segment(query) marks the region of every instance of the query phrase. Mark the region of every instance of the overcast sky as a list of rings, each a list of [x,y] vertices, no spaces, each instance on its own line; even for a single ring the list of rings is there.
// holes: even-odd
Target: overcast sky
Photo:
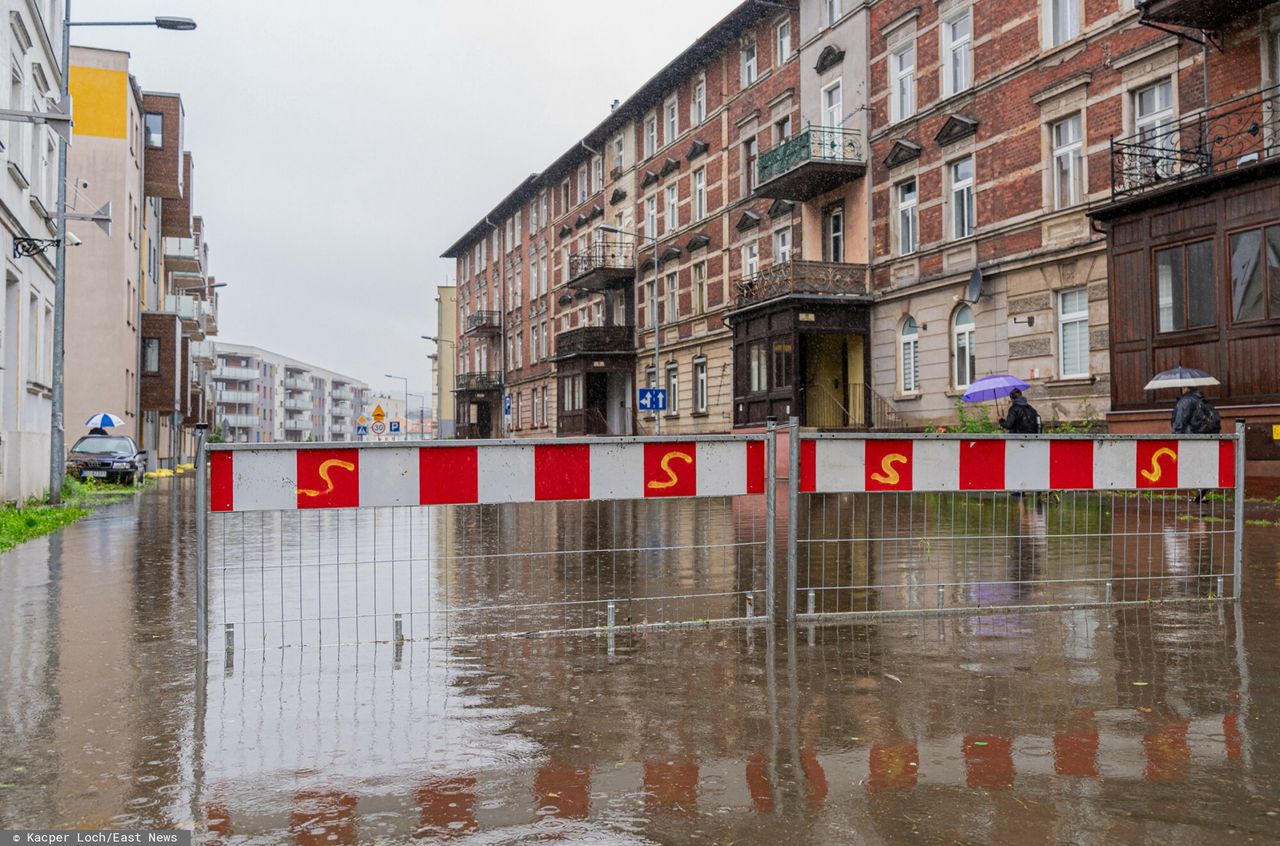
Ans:
[[[550,163],[605,117],[612,99],[623,99],[735,6],[739,0],[647,0],[641,4],[590,0],[407,0],[75,0],[73,20],[130,20],[177,14],[197,19],[199,30],[184,34],[145,28],[76,28],[72,43],[127,50],[142,89],[179,92],[186,108],[186,144],[195,161],[195,212],[204,216],[213,273],[229,286],[220,292],[220,339],[267,348],[399,392],[403,384],[383,374],[408,375],[415,393],[428,388],[430,343],[418,337],[435,333],[435,287],[453,280],[453,264],[437,257],[525,177]]]

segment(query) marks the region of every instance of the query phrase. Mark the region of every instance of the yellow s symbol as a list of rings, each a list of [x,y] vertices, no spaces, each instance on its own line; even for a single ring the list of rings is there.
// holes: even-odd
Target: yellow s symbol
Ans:
[[[901,479],[900,475],[893,465],[898,464],[907,464],[909,460],[905,455],[895,453],[886,455],[882,460],[881,473],[872,473],[871,479],[879,483],[891,486],[899,484]]]
[[[649,489],[658,490],[674,487],[678,481],[677,475],[670,465],[671,460],[679,459],[688,464],[693,464],[694,458],[689,454],[678,451],[673,451],[665,454],[661,460],[660,467],[667,475],[667,481],[650,481],[647,486]]]
[[[334,491],[335,485],[329,474],[330,470],[336,468],[352,472],[356,469],[353,463],[335,459],[331,459],[322,463],[318,470],[319,477],[328,485],[325,490],[298,489],[297,493],[304,496],[315,497],[326,495]]]
[[[1152,463],[1151,470],[1142,470],[1141,475],[1151,482],[1156,483],[1161,479],[1163,471],[1160,461],[1162,457],[1169,456],[1176,465],[1177,459],[1177,454],[1174,450],[1167,448],[1161,448],[1152,455]]]

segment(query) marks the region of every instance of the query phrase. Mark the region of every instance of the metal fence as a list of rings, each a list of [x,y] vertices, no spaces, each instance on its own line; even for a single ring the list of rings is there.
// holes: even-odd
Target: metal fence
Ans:
[[[1239,596],[1243,507],[1243,432],[1234,435],[1162,437],[902,435],[801,435],[792,456],[791,523],[788,528],[788,619],[810,620],[901,612],[967,611],[1010,607],[1057,607]]]
[[[350,450],[334,445],[212,446],[198,484],[209,521],[199,521],[201,630],[212,650],[577,632],[605,634],[648,628],[757,623],[771,618],[773,560],[774,434],[747,437],[649,438],[426,444],[365,444]]]

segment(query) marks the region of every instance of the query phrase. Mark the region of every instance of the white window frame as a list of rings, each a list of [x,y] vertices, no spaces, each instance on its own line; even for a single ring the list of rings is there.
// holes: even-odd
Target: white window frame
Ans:
[[[822,88],[821,99],[822,117],[823,125],[832,128],[840,128],[843,124],[844,119],[843,108],[842,79],[837,79]]]
[[[1153,166],[1144,168],[1144,181],[1172,175],[1174,167],[1174,150],[1177,142],[1176,133],[1172,131],[1176,116],[1175,101],[1172,76],[1167,76],[1134,90],[1131,95],[1134,135],[1139,136],[1140,143],[1149,136],[1157,139],[1156,144],[1163,143],[1170,154],[1163,157]],[[1140,111],[1143,95],[1153,91],[1155,110],[1144,113]]]
[[[625,165],[625,140],[623,134],[618,134],[614,140],[614,151],[615,167],[621,170]]]
[[[643,138],[644,148],[644,157],[647,159],[653,157],[656,153],[658,147],[657,132],[657,115],[651,114],[644,119],[644,134]]]
[[[665,370],[666,374],[667,401],[666,416],[676,416],[679,412],[679,367],[677,362],[667,363]]]
[[[664,234],[668,234],[676,230],[679,226],[678,213],[678,185],[674,183],[664,187]]]
[[[1089,357],[1089,313],[1088,290],[1084,285],[1076,288],[1059,291],[1057,297],[1059,356],[1059,378],[1084,378],[1090,376]],[[1069,329],[1073,330],[1083,324],[1083,337],[1080,341],[1083,351],[1083,370],[1075,371],[1069,370],[1066,358],[1066,336]],[[1075,297],[1080,296],[1083,302],[1083,308],[1070,312],[1065,311],[1068,295]]]
[[[839,263],[844,261],[845,245],[845,217],[843,204],[837,204],[822,210],[822,238],[823,260],[828,262]]]
[[[603,157],[599,155],[594,155],[591,162],[591,194],[599,193],[603,188],[604,176]]]
[[[909,255],[915,253],[918,248],[918,220],[919,200],[918,181],[915,177],[898,183],[894,187],[894,194],[897,207],[897,246],[899,255]],[[906,190],[910,186],[910,196],[906,197]]]
[[[843,13],[841,0],[824,0],[825,26],[829,27],[834,25],[840,18]]]
[[[747,188],[748,192],[754,191],[758,184],[759,145],[757,140],[754,136],[743,142],[743,166],[746,173]]]
[[[590,195],[590,189],[588,163],[584,162],[579,165],[577,173],[577,204],[583,203]]]
[[[742,247],[743,265],[743,275],[745,279],[755,275],[759,270],[759,250],[757,242],[753,241]]]
[[[698,356],[693,359],[693,412],[699,414],[707,414],[709,396],[707,374],[707,360],[705,356]]]
[[[656,237],[657,233],[657,199],[656,195],[651,195],[645,198],[644,205],[644,233],[647,238],[652,239]]]
[[[791,22],[789,18],[786,18],[777,24],[775,31],[776,64],[780,65],[789,60],[792,54],[791,47]]]
[[[953,363],[952,374],[953,387],[958,390],[972,384],[975,374],[977,357],[975,343],[976,325],[971,305],[964,305],[954,313],[951,323],[951,339]],[[961,315],[968,311],[968,322],[960,322]],[[964,377],[966,381],[961,381],[962,375],[960,371],[962,362],[965,370]],[[966,356],[961,357],[962,341]]]
[[[700,75],[694,85],[691,106],[691,121],[694,126],[698,125],[705,121],[707,112],[706,105],[706,78],[705,73]]]
[[[1079,36],[1081,29],[1081,0],[1045,0],[1044,12],[1045,16],[1045,43],[1047,47],[1055,47],[1068,42]]]
[[[942,27],[942,49],[943,65],[942,70],[943,96],[947,97],[969,89],[973,84],[972,42],[973,36],[973,16],[971,7],[944,20]],[[953,29],[962,21],[967,22],[967,33],[957,38]]]
[[[891,122],[906,120],[916,113],[916,88],[915,79],[916,57],[916,46],[913,40],[890,53],[891,103]]]
[[[758,66],[758,46],[752,41],[741,49],[741,87],[746,88],[754,84],[759,79]]]
[[[707,309],[707,261],[700,261],[693,264],[691,270],[694,304],[694,311],[696,315],[704,314]]]
[[[1081,202],[1083,198],[1083,117],[1079,112],[1062,118],[1052,123],[1049,128],[1053,164],[1051,170],[1053,209],[1059,210],[1073,206]],[[1062,130],[1074,127],[1074,136],[1063,139]],[[1067,188],[1066,196],[1063,195],[1064,176]]]
[[[918,324],[910,314],[903,322],[899,332],[900,341],[899,348],[899,377],[900,389],[903,394],[915,394],[920,392],[919,371],[919,333]]]
[[[693,172],[693,221],[699,221],[705,218],[707,214],[706,168],[699,168]]]
[[[678,112],[678,99],[677,95],[673,95],[664,102],[663,111],[664,118],[663,123],[664,136],[662,142],[664,146],[673,143],[679,134]]]
[[[671,271],[664,276],[665,320],[668,325],[679,320],[679,283],[677,271]]]
[[[791,260],[792,232],[790,225],[773,231],[773,260],[774,264],[779,264],[787,262]]]
[[[949,185],[950,207],[950,233],[953,240],[960,240],[972,236],[976,230],[976,215],[975,180],[976,174],[974,156],[970,154],[948,163],[947,169]],[[967,162],[971,173],[966,178],[957,178],[958,169]]]

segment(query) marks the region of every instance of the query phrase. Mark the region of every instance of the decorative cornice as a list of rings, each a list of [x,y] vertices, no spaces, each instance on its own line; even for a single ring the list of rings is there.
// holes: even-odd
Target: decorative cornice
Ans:
[[[701,140],[694,140],[686,155],[686,159],[690,161],[706,153],[710,146],[705,142]]]
[[[795,208],[795,203],[785,199],[779,198],[770,206],[767,213],[772,218],[789,213]]]
[[[845,55],[845,51],[834,45],[828,44],[820,53],[814,68],[815,71],[820,74],[842,62]]]
[[[885,166],[891,169],[902,166],[921,157],[922,150],[921,145],[906,139],[900,139],[895,142],[884,160]]]
[[[665,177],[673,172],[678,172],[679,168],[679,161],[674,158],[668,157],[665,162],[660,172],[661,177]]]
[[[933,140],[941,146],[946,146],[973,135],[976,133],[979,123],[978,119],[958,113],[949,116]]]
[[[661,260],[665,262],[671,261],[680,257],[682,253],[680,249],[673,245],[666,247],[661,254]]]
[[[736,227],[737,231],[743,231],[757,226],[760,222],[760,216],[749,210],[744,212],[737,222]]]
[[[641,181],[641,187],[644,188],[659,181],[659,178],[657,174],[650,170],[646,170],[644,176]]]
[[[695,250],[703,248],[711,244],[711,238],[704,233],[698,233],[691,238],[686,245],[686,249],[691,252]]]
[[[610,204],[616,205],[626,199],[627,195],[626,191],[619,187],[614,190],[610,197]]]
[[[567,223],[562,226],[558,232],[559,238],[564,238],[572,234],[573,228]]]

